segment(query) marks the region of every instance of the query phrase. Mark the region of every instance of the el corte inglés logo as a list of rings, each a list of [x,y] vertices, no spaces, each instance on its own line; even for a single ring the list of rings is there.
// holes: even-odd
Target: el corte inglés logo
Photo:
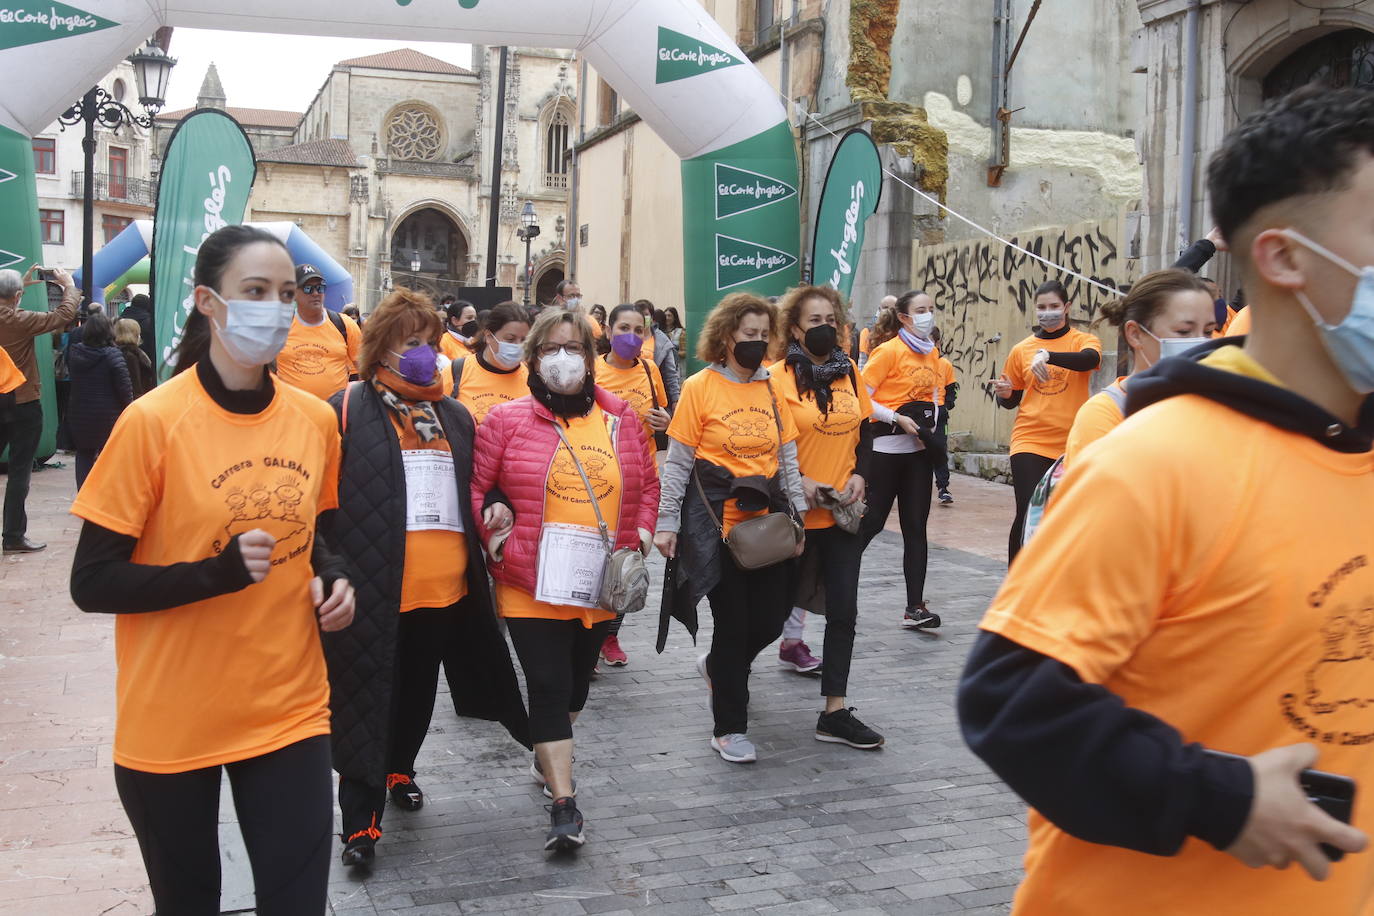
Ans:
[[[24,6],[0,5],[0,50],[34,44],[102,30],[119,24],[60,2],[49,2]]]
[[[716,218],[721,219],[760,208],[771,204],[790,199],[796,195],[796,189],[789,184],[763,174],[718,163],[715,167],[716,201]]]
[[[798,258],[786,252],[746,240],[716,234],[717,290],[724,290],[763,278],[783,271],[798,263]]]
[[[732,54],[689,36],[660,26],[657,56],[656,83],[660,84],[674,81],[725,68],[743,64],[742,60]]]

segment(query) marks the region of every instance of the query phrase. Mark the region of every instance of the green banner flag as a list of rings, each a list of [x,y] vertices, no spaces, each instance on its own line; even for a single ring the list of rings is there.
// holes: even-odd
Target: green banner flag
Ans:
[[[32,142],[29,137],[0,126],[0,269],[9,268],[25,273],[35,263],[41,264],[42,251],[40,237]],[[50,334],[41,334],[33,340],[44,420],[37,458],[45,460],[55,451],[56,406]],[[24,309],[43,312],[49,311],[45,284],[37,284],[26,288],[21,304]]]
[[[830,286],[838,290],[847,301],[850,297],[864,239],[866,219],[877,210],[881,194],[883,174],[879,150],[869,134],[857,128],[848,132],[840,141],[830,164],[817,212],[812,257],[813,282],[819,286]]]
[[[730,53],[687,35],[661,26],[658,33],[656,84],[671,82],[738,65],[743,65],[744,61]]]
[[[256,172],[255,156],[249,139],[234,118],[217,110],[199,110],[183,120],[169,140],[159,181],[153,237],[151,273],[155,336],[159,382],[171,377],[174,353],[180,342],[184,324],[194,306],[193,270],[200,244],[217,229],[242,222]]]
[[[765,132],[712,153],[683,161],[685,281],[689,353],[693,352],[696,336],[712,308],[728,293],[747,291],[764,296],[780,295],[798,282],[800,258],[798,168],[791,125],[784,120]],[[701,368],[694,359],[691,368]]]
[[[119,24],[81,9],[53,0],[36,5],[18,5],[0,0],[0,50],[34,44],[108,29]]]

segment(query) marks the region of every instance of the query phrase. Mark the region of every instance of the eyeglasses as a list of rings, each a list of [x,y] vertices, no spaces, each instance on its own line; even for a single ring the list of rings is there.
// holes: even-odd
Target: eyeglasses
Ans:
[[[321,282],[321,283],[303,285],[300,287],[301,291],[307,294],[323,294],[326,290],[326,284]]]
[[[570,342],[565,344],[545,344],[540,347],[538,352],[542,356],[552,356],[563,350],[574,356],[583,356],[585,353],[585,349],[582,344],[574,342]]]

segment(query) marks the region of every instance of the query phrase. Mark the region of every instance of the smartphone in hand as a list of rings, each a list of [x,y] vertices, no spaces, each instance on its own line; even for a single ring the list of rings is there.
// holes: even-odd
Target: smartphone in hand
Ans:
[[[1313,769],[1305,769],[1299,772],[1299,783],[1310,802],[1316,805],[1330,816],[1348,825],[1352,822],[1356,783],[1352,778]],[[1341,861],[1345,855],[1344,851],[1324,843],[1319,846],[1328,859],[1333,862]],[[1218,757],[1245,760],[1244,756],[1204,748],[1205,753]]]

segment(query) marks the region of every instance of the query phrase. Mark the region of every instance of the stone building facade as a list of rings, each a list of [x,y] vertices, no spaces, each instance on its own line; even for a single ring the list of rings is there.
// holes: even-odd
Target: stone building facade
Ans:
[[[1313,80],[1331,86],[1357,85],[1374,88],[1374,2],[1328,4],[1298,3],[1287,0],[1252,0],[1244,4],[1214,0],[1138,0],[1143,25],[1135,58],[1148,79],[1141,143],[1146,165],[1139,242],[1142,267],[1152,269],[1168,265],[1187,240],[1205,235],[1211,226],[1205,167],[1227,132],[1265,101]],[[1209,270],[1231,292],[1239,284],[1223,254]],[[1184,145],[1186,122],[1194,121],[1190,158]],[[1189,42],[1194,28],[1197,41]],[[1198,48],[1190,59],[1189,47]]]
[[[1012,52],[1034,8],[1031,0],[701,0],[705,8],[792,104],[792,118],[802,163],[803,251],[807,256],[821,188],[838,139],[853,126],[872,132],[888,172],[878,212],[868,220],[865,248],[856,273],[852,309],[857,324],[868,325],[882,296],[924,286],[935,296],[947,352],[963,378],[965,391],[951,429],[984,446],[1006,445],[1012,413],[998,410],[981,388],[1015,343],[1030,332],[1031,289],[1056,272],[940,209],[942,203],[977,224],[1102,284],[1071,282],[1077,324],[1086,324],[1137,268],[1125,245],[1142,192],[1141,161],[1135,135],[1143,116],[1145,83],[1132,61],[1133,36],[1142,26],[1135,0],[1040,5],[1012,64]],[[568,261],[588,297],[606,303],[644,297],[661,306],[682,306],[681,201],[677,158],[620,102],[613,89],[585,64],[579,66],[582,99],[569,221],[575,228]],[[1112,341],[1104,376],[1116,367]]]
[[[258,174],[249,205],[249,221],[294,221],[353,275],[357,303],[366,314],[394,286],[418,287],[436,297],[485,284],[495,132],[499,49],[474,46],[472,71],[408,48],[335,63],[307,111],[295,115],[288,143],[280,143],[268,125],[243,123],[257,152]],[[570,149],[577,97],[570,52],[514,47],[509,51],[500,190],[497,200],[497,286],[514,287],[517,299],[522,295],[525,245],[514,236],[524,202],[532,201],[541,230],[530,254],[530,298],[548,302],[564,272],[564,240]],[[226,101],[202,90],[201,107]]]

